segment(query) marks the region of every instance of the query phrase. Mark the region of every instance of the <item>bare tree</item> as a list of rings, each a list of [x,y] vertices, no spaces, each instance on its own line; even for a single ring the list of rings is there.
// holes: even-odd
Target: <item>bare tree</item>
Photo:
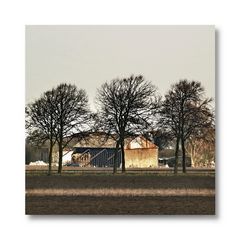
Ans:
[[[143,76],[139,75],[140,76],[132,76],[128,78],[120,79],[113,79],[110,83],[106,82],[98,89],[97,98],[96,97],[98,108],[98,117],[102,130],[115,136],[116,144],[116,149],[114,161],[114,167],[113,171],[115,174],[117,170],[116,163],[117,153],[120,146],[122,154],[122,172],[125,172],[124,140],[128,137],[138,134],[144,130],[147,130],[150,124],[148,120],[152,117],[151,113],[152,105],[155,99],[156,88],[151,83],[144,80]]]
[[[171,144],[172,142],[173,137],[171,133],[167,131],[163,128],[161,129],[157,129],[159,130],[153,131],[151,133],[152,139],[149,140],[152,140],[159,148],[159,150],[162,150]],[[147,136],[146,137],[147,139]]]
[[[188,138],[195,134],[196,136],[201,128],[205,128],[211,125],[212,120],[213,116],[209,104],[213,100],[204,97],[204,88],[202,87],[200,82],[190,81],[186,80],[181,80],[172,86],[170,91],[165,95],[165,99],[163,103],[161,112],[163,117],[164,124],[167,126],[174,136],[176,140],[175,157],[175,164],[174,173],[177,173],[178,163],[178,157],[179,145],[181,142],[182,154],[182,160],[183,172],[186,172],[186,159],[185,143]]]
[[[210,127],[201,129],[197,135],[194,135],[190,136],[186,143],[186,152],[190,155],[191,159],[191,166],[195,167],[202,166],[211,166],[213,161],[215,164],[215,128],[216,127],[212,126]]]
[[[38,142],[44,142],[49,140],[49,175],[51,172],[52,153],[53,145],[58,142],[59,160],[58,174],[62,172],[62,164],[63,150],[75,135],[73,134],[79,133],[83,130],[86,130],[87,122],[89,114],[88,103],[86,92],[83,90],[78,90],[75,85],[67,84],[61,84],[50,91],[45,92],[42,97],[26,107],[26,128],[27,128],[31,138]]]
[[[176,105],[174,94],[170,92],[166,95],[165,96],[165,100],[164,100],[160,109],[160,118],[159,122],[161,127],[164,126],[169,133],[172,138],[175,138],[176,142],[175,149],[175,160],[174,173],[176,174],[178,170],[178,164],[179,146],[180,138],[181,136],[179,118],[178,120],[179,114],[179,109],[177,103]]]
[[[89,115],[88,100],[86,92],[81,89],[79,91],[75,85],[67,84],[60,84],[57,88],[52,90],[55,92],[56,99],[54,108],[55,112],[54,119],[56,122],[56,128],[55,135],[59,150],[59,160],[58,173],[61,173],[62,169],[62,164],[63,150],[72,139],[76,133],[80,133],[86,130],[88,123]]]
[[[56,122],[54,118],[54,102],[55,100],[54,91],[47,91],[36,101],[27,105],[25,109],[26,119],[26,128],[28,132],[28,139],[33,142],[37,145],[41,145],[48,141],[49,141],[49,155],[48,159],[49,165],[49,169],[48,174],[51,175],[52,157],[52,150],[55,143],[56,142],[54,133],[56,126]]]

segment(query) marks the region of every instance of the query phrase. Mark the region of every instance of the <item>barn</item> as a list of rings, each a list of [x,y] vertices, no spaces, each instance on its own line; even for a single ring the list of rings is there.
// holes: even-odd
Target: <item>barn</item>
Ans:
[[[73,151],[72,158],[72,163],[75,164],[79,164],[79,166],[84,167],[113,167],[114,163],[115,148],[108,148],[102,147],[100,148],[96,147],[75,147]],[[122,157],[121,152],[119,149],[117,156],[117,167],[120,167],[122,161]]]
[[[32,145],[26,142],[25,147],[25,163],[28,164],[31,162],[41,161],[46,162],[48,161],[48,156],[49,152],[48,147],[44,146],[40,147],[36,146],[32,146]]]
[[[113,167],[114,156],[115,152],[115,144],[114,138],[110,137],[106,138],[103,134],[95,134],[90,135],[86,138],[77,141],[73,146],[72,163],[77,164],[82,167]],[[151,167],[153,168],[158,167],[158,147],[150,141],[142,136],[135,136],[137,137],[127,138],[125,141],[124,151],[125,155],[125,168],[147,168]],[[121,150],[119,148],[117,156],[117,166],[121,168],[122,158]]]
[[[125,146],[124,150],[125,154],[125,166],[128,168],[132,167],[141,168],[154,167],[158,167],[158,147],[153,143],[142,136],[139,136],[135,138],[130,140]]]

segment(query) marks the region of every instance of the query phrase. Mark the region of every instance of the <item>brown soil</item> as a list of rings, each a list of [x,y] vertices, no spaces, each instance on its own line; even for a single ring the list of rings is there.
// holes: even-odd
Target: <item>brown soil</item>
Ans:
[[[43,214],[95,214],[93,215],[103,214],[107,215],[120,214],[141,214],[152,215],[163,214],[192,215],[215,214],[215,178],[212,176],[172,176],[150,175],[119,175],[115,176],[109,175],[82,175],[78,176],[26,176],[26,214],[34,215]]]

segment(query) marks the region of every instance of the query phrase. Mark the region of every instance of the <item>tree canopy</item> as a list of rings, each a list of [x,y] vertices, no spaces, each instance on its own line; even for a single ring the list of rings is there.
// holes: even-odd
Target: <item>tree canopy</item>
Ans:
[[[86,92],[81,89],[79,91],[75,85],[67,84],[61,84],[50,91],[43,93],[41,97],[34,102],[27,105],[26,110],[26,127],[30,136],[37,142],[44,142],[49,140],[50,144],[49,159],[49,174],[51,170],[52,147],[57,141],[59,150],[59,167],[58,172],[61,173],[62,167],[62,155],[63,149],[71,140],[74,133],[78,133],[84,130],[85,131],[87,127],[89,116],[88,100]],[[63,140],[67,138],[67,142]]]
[[[116,151],[118,151],[119,146],[121,146],[122,156],[122,171],[125,172],[124,144],[124,139],[129,136],[133,136],[149,128],[150,124],[150,120],[152,116],[151,112],[153,104],[156,99],[155,94],[157,88],[147,81],[140,75],[138,76],[130,76],[129,78],[117,79],[105,83],[98,89],[96,101],[98,106],[99,128],[108,133],[116,135]],[[116,166],[113,171],[116,172]]]
[[[183,154],[182,162],[183,168],[183,172],[186,172],[185,155],[185,143],[188,138],[193,135],[197,135],[200,129],[211,125],[213,117],[211,109],[209,103],[213,100],[204,97],[204,88],[202,87],[200,82],[193,81],[189,81],[185,79],[171,86],[171,90],[165,95],[161,110],[162,118],[161,120],[163,123],[169,130],[176,139],[176,145],[175,158],[176,160],[174,172],[177,173],[179,145],[180,141]]]

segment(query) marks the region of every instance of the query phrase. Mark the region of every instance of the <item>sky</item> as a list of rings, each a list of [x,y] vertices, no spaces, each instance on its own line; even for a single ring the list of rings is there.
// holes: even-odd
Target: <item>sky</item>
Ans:
[[[159,93],[163,96],[169,89],[171,85],[177,82],[181,79],[200,81],[205,88],[207,97],[215,98],[215,30],[214,26],[207,26],[195,25],[185,26],[137,25],[133,26],[127,25],[123,26],[111,25],[100,26],[88,25],[68,25],[70,26],[53,25],[39,26],[30,25],[26,27],[26,103],[31,102],[39,98],[42,93],[63,82],[75,84],[79,88],[85,89],[89,98],[90,107],[94,110],[94,99],[96,95],[96,90],[105,82],[117,78],[125,78],[131,75],[143,75],[146,80],[151,82],[157,86]]]

